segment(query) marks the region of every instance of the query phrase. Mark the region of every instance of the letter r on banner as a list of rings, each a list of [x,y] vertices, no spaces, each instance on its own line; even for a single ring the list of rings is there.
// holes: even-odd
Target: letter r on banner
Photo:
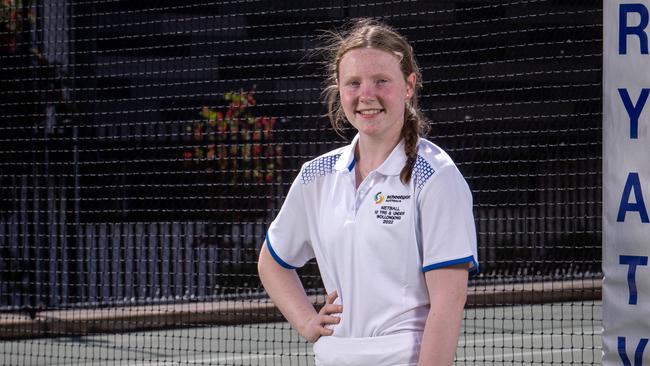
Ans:
[[[619,39],[619,55],[627,54],[627,35],[635,35],[639,38],[641,54],[648,54],[648,38],[645,29],[648,25],[649,19],[648,9],[642,4],[635,3],[633,4],[620,4],[619,9],[619,27],[618,31]],[[628,26],[627,22],[628,14],[630,13],[637,13],[640,17],[640,23],[635,26]]]

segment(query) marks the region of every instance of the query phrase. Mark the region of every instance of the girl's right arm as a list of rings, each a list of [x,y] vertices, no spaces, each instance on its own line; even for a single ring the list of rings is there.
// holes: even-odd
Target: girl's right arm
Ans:
[[[324,306],[317,312],[309,300],[295,270],[282,267],[272,258],[265,242],[262,246],[258,262],[258,271],[262,284],[273,302],[293,327],[309,342],[314,342],[322,336],[329,336],[333,334],[333,330],[326,328],[326,324],[338,324],[341,318],[330,314],[342,313],[342,306],[333,304],[337,296],[335,291],[328,295]]]

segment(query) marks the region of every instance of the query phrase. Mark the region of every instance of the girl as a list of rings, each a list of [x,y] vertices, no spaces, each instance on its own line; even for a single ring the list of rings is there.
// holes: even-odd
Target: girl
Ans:
[[[404,38],[387,25],[372,20],[360,20],[345,32],[332,34],[329,85],[325,90],[330,120],[335,130],[340,131],[343,123],[349,122],[358,132],[350,145],[332,151],[304,164],[292,186],[278,215],[271,224],[260,253],[258,268],[262,283],[272,300],[295,329],[310,342],[314,342],[315,363],[320,366],[369,365],[452,365],[455,355],[466,298],[468,273],[478,272],[477,254],[471,192],[449,155],[425,138],[427,125],[418,106],[418,92],[421,86],[421,76],[411,47]],[[294,269],[316,257],[327,294],[326,304],[317,312],[308,299]]]

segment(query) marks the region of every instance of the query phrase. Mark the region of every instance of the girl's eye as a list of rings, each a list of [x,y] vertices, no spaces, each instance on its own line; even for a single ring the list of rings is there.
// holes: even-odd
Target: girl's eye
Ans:
[[[360,85],[361,84],[357,81],[351,81],[347,83],[349,84],[347,85],[354,86],[355,86],[355,87]]]
[[[375,82],[379,85],[381,85],[387,83],[387,80],[383,79],[380,79]]]

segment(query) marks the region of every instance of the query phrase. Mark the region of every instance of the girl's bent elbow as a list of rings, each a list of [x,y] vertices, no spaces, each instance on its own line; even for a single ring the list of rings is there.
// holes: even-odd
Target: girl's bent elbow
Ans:
[[[264,276],[265,272],[265,271],[268,267],[268,260],[270,256],[268,254],[266,248],[266,244],[264,243],[261,248],[260,253],[258,259],[257,268],[258,274],[260,277]]]

